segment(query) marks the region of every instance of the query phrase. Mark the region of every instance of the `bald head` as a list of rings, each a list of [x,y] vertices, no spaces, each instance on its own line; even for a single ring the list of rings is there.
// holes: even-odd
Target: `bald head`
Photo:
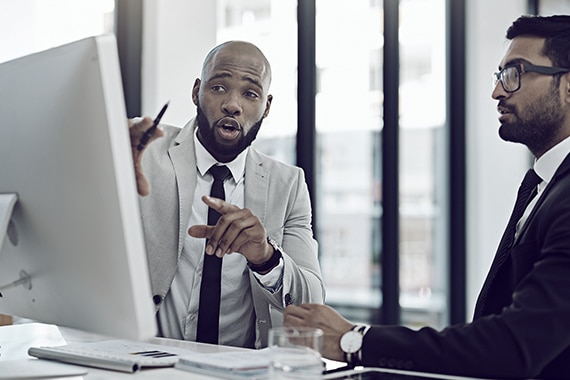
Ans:
[[[255,45],[249,42],[243,41],[227,41],[213,48],[207,55],[203,63],[201,75],[202,79],[206,78],[208,72],[222,63],[227,64],[228,61],[237,66],[247,67],[263,80],[263,88],[267,91],[271,82],[271,67],[268,60],[260,49]]]

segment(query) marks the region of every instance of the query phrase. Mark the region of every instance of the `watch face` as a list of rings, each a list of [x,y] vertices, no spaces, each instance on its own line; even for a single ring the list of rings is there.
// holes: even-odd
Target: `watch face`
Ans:
[[[342,351],[348,354],[351,354],[356,352],[361,349],[363,337],[361,333],[352,330],[347,332],[341,337],[340,344]]]

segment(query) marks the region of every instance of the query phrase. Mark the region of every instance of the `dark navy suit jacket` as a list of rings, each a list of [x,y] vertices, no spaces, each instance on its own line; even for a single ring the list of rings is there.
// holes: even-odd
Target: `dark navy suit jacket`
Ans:
[[[471,323],[455,325],[439,331],[429,328],[414,331],[401,326],[372,327],[364,338],[362,353],[363,364],[367,366],[400,368],[421,371],[496,378],[519,378],[570,379],[570,156],[567,156],[538,200],[505,261],[501,264],[497,275],[485,285],[488,291],[488,297],[484,305],[477,305],[480,312]]]

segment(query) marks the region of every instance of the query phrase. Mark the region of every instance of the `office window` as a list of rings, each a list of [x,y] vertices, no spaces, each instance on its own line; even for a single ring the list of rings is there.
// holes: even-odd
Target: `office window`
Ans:
[[[381,159],[383,119],[382,106],[383,7],[380,2],[363,0],[345,1],[317,0],[316,58],[319,75],[319,84],[316,102],[316,124],[318,140],[318,226],[322,268],[327,290],[327,302],[342,309],[344,314],[356,319],[373,321],[381,305],[382,209]],[[400,305],[402,309],[402,323],[413,326],[425,325],[442,326],[446,321],[445,219],[441,196],[446,183],[444,166],[445,80],[445,5],[443,0],[401,0],[399,36],[400,56],[400,147],[399,188],[400,242],[399,246],[400,280]]]
[[[402,322],[413,325],[430,324],[434,326],[444,326],[447,322],[447,248],[446,190],[447,186],[446,134],[444,130],[446,111],[446,93],[445,0],[401,0],[400,5],[400,128],[401,132],[400,147],[400,302],[403,309]]]
[[[93,35],[113,32],[114,20],[114,0],[54,0],[48,1],[26,0],[0,0],[0,11],[3,17],[0,26],[0,62],[9,60],[38,51],[43,50]]]

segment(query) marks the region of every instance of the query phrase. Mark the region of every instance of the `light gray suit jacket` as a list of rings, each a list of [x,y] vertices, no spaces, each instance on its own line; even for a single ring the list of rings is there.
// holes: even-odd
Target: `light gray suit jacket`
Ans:
[[[325,292],[317,256],[317,243],[312,236],[310,199],[303,172],[300,168],[282,163],[262,154],[251,147],[246,159],[245,178],[245,207],[250,209],[261,221],[267,233],[281,245],[285,253],[283,257],[284,267],[283,285],[281,290],[272,294],[260,285],[254,275],[250,272],[250,280],[256,316],[256,347],[267,346],[267,333],[271,325],[270,308],[283,311],[285,295],[290,295],[292,303],[298,304],[307,302],[324,303]],[[193,119],[183,129],[164,125],[165,136],[150,143],[143,157],[144,172],[151,184],[151,193],[140,201],[154,302],[158,309],[168,291],[175,275],[187,230],[196,184],[197,172],[194,141],[195,120]]]

